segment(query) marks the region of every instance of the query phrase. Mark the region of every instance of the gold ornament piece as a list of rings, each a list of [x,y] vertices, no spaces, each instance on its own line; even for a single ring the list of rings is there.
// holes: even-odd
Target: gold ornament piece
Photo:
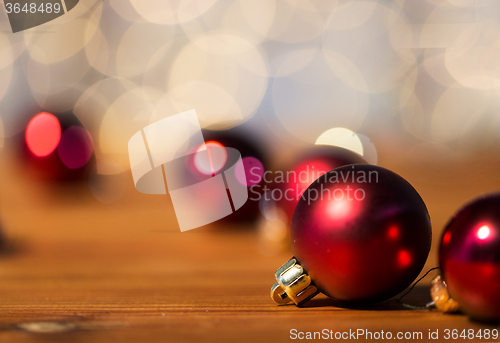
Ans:
[[[302,267],[294,257],[288,261],[276,271],[275,276],[277,282],[271,287],[271,297],[277,304],[285,304],[292,301],[298,306],[306,302],[318,294],[319,292],[317,288],[313,283],[309,275],[307,275]]]
[[[431,282],[431,296],[435,306],[439,311],[446,313],[455,313],[459,311],[459,304],[454,300],[450,296],[446,282],[442,279],[441,275],[436,276]]]

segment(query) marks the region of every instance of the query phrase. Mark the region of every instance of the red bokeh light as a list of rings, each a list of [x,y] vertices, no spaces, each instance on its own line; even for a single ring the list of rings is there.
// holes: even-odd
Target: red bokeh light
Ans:
[[[199,146],[194,157],[194,164],[197,170],[201,173],[207,175],[213,175],[213,176],[223,168],[227,160],[227,154],[222,144],[216,141],[209,141]],[[203,151],[207,151],[208,155],[208,161],[204,156]]]
[[[243,185],[250,187],[259,184],[262,180],[265,171],[262,162],[256,158],[250,156],[242,158],[242,163],[237,164],[235,168],[235,175],[238,181]]]
[[[86,165],[92,156],[93,150],[93,142],[90,133],[84,128],[77,126],[72,126],[64,131],[58,150],[59,157],[66,167],[73,169],[77,169]]]
[[[52,114],[45,112],[41,112],[31,119],[31,120],[28,124],[25,135],[26,142],[29,149],[33,154],[39,157],[43,157],[52,153],[58,145],[61,137],[61,127],[57,118]]]

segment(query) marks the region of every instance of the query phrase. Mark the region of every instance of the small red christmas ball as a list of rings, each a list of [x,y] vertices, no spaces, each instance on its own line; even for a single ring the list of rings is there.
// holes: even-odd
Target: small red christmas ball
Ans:
[[[333,146],[314,146],[306,155],[298,159],[291,170],[291,177],[285,177],[286,182],[281,184],[281,188],[284,195],[280,200],[278,205],[283,209],[291,221],[295,208],[301,195],[317,178],[331,170],[343,166],[353,164],[365,164],[367,163],[362,156],[350,150],[344,148]]]
[[[460,309],[474,318],[485,320],[500,320],[500,193],[475,200],[464,207],[449,221],[442,235],[439,251],[439,260],[442,274],[452,298],[459,303]]]
[[[292,249],[295,256],[321,292],[339,301],[351,303],[366,304],[385,300],[396,295],[409,286],[422,270],[430,250],[432,230],[428,213],[425,204],[414,188],[405,180],[393,172],[378,166],[357,164],[338,168],[329,172],[317,180],[308,188],[299,201],[293,216],[291,230]]]
[[[257,140],[241,127],[236,127],[231,129],[222,131],[203,130],[203,134],[206,144],[214,144],[223,147],[236,149],[241,154],[242,162],[241,167],[235,170],[237,181],[248,188],[249,194],[249,198],[256,195],[254,193],[262,193],[263,175],[267,168],[267,156],[264,149]],[[259,205],[258,201],[249,200],[239,209],[221,220],[219,222],[234,223],[254,223],[259,217]],[[256,186],[250,191],[251,186]]]
[[[51,113],[43,111],[35,115],[28,123],[20,144],[27,164],[36,177],[57,182],[77,182],[86,180],[92,167],[95,163],[94,146],[91,135],[82,125],[76,116],[70,111],[62,113]]]

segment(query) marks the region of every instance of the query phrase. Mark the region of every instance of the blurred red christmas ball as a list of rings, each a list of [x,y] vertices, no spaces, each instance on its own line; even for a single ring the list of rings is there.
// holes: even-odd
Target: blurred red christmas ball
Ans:
[[[244,223],[253,223],[258,219],[259,211],[259,202],[251,199],[256,193],[262,193],[260,185],[263,180],[263,175],[267,167],[267,157],[263,149],[257,140],[241,127],[238,127],[222,131],[203,130],[203,135],[206,143],[201,147],[197,147],[197,149],[204,149],[208,144],[208,147],[212,146],[230,148],[236,149],[241,154],[242,162],[235,170],[237,181],[249,189],[249,199],[241,208],[219,221],[220,222],[235,223],[233,222]],[[227,158],[218,166],[218,170],[222,169],[227,161]],[[195,160],[197,155],[193,154]],[[194,163],[196,169],[196,159]],[[250,190],[253,185],[258,187],[254,187]]]
[[[439,252],[439,259],[443,277],[448,286],[451,297],[458,302],[461,309],[474,318],[486,320],[500,320],[500,193],[475,200],[461,209],[447,225],[442,236]]]
[[[43,179],[61,182],[86,180],[91,167],[94,163],[94,145],[90,134],[81,124],[72,111],[61,113],[40,112],[32,118],[27,125],[21,143],[23,154],[27,163],[34,175]]]
[[[281,184],[281,190],[283,195],[277,204],[285,211],[290,221],[294,212],[296,206],[302,193],[318,178],[329,171],[339,167],[352,164],[367,163],[362,156],[350,150],[344,148],[333,146],[315,146],[304,156],[294,163],[294,166],[283,180],[286,181]]]
[[[299,201],[293,216],[291,231],[292,247],[295,256],[310,276],[320,291],[339,301],[362,304],[385,300],[403,291],[418,275],[425,263],[431,246],[431,228],[429,216],[425,204],[414,188],[405,180],[393,172],[378,166],[358,164],[341,167],[331,171],[314,182],[305,192]]]

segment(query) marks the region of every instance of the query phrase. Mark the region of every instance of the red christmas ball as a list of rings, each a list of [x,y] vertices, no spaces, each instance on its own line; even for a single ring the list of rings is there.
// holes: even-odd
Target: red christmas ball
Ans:
[[[292,249],[296,258],[321,292],[337,300],[345,302],[363,304],[385,300],[403,291],[418,275],[425,263],[430,249],[432,231],[429,217],[425,204],[414,188],[405,180],[393,172],[378,166],[359,164],[341,167],[329,172],[314,182],[301,197],[293,215],[291,230]]]
[[[304,156],[294,163],[294,166],[291,171],[291,177],[285,177],[286,182],[281,184],[282,192],[285,195],[279,200],[279,205],[285,212],[291,221],[295,208],[301,195],[317,178],[331,170],[343,166],[353,164],[365,164],[367,163],[362,156],[354,152],[344,148],[333,146],[315,146]]]
[[[443,233],[439,250],[439,258],[442,274],[452,298],[458,302],[461,309],[474,318],[486,320],[500,320],[500,194],[497,194],[478,199],[463,207],[448,223]]]
[[[249,192],[249,197],[255,196],[255,192],[261,193],[261,187],[260,186],[263,182],[263,174],[267,168],[267,155],[259,143],[241,127],[237,127],[228,130],[220,131],[203,130],[203,134],[206,144],[212,144],[216,146],[236,149],[241,154],[242,162],[242,170],[236,169],[235,172],[237,181],[247,187]],[[240,208],[228,216],[220,220],[220,222],[232,223],[236,222],[241,223],[254,223],[259,217],[259,205],[258,201],[249,200]],[[260,185],[252,189],[252,194],[249,188],[255,185]],[[240,177],[243,173],[244,177]],[[219,167],[224,167],[224,164]]]
[[[34,175],[42,179],[60,182],[77,182],[86,180],[92,167],[95,163],[94,146],[91,135],[82,125],[76,116],[70,111],[62,113],[51,113],[43,111],[35,115],[28,123],[21,139],[21,145],[27,165]]]

